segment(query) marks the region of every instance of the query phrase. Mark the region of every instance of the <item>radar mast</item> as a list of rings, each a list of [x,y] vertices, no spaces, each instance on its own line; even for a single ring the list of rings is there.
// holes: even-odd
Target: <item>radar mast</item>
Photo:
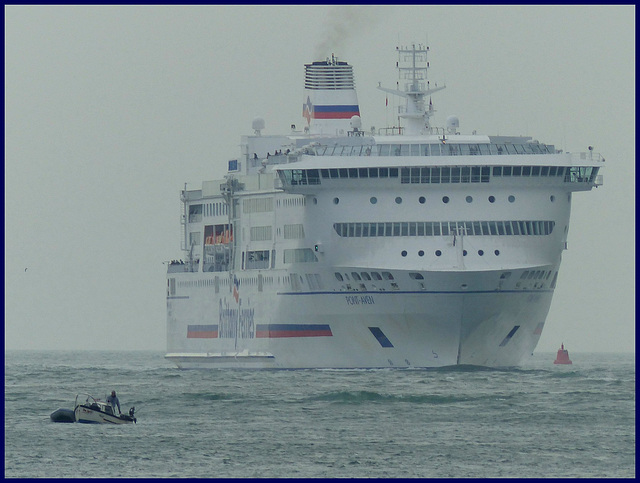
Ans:
[[[418,135],[430,133],[431,129],[429,119],[435,111],[431,102],[426,107],[426,97],[445,88],[445,86],[431,88],[427,79],[427,73],[429,66],[427,59],[429,47],[413,43],[411,47],[397,47],[398,59],[396,66],[398,70],[399,78],[396,90],[382,87],[379,82],[378,89],[383,91],[406,99],[406,105],[398,108],[400,118],[405,119],[406,123],[405,131],[406,135]],[[399,89],[402,81],[404,90]]]

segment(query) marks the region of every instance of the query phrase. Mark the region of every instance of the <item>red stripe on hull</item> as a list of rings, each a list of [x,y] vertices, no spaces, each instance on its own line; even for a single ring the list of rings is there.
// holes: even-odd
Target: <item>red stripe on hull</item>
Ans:
[[[218,338],[218,332],[216,331],[210,331],[208,332],[190,332],[187,334],[187,338]]]

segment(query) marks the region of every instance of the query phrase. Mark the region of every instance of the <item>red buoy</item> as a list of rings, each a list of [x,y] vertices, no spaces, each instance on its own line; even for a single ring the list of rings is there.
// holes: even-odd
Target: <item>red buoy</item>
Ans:
[[[568,350],[564,349],[564,346],[562,342],[561,348],[558,351],[556,361],[555,359],[554,364],[572,364],[572,362],[569,358],[568,354]]]

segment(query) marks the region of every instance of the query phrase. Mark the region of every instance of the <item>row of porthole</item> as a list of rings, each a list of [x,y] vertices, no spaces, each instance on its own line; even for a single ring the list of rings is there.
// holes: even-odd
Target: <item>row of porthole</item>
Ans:
[[[442,197],[442,202],[446,204],[449,203],[450,199],[447,195]],[[426,198],[422,195],[418,200],[420,204],[426,204]],[[401,204],[403,201],[402,197],[395,197],[395,204]],[[465,199],[467,203],[473,203],[473,197],[467,195]],[[492,195],[487,198],[490,203],[494,203],[497,199]],[[515,203],[515,196],[509,195],[507,199],[511,203]],[[377,197],[370,197],[370,204],[376,204],[378,200],[377,201]],[[339,204],[340,199],[336,196],[333,200],[334,204]],[[553,202],[555,201],[555,195],[550,195],[550,201]]]
[[[443,254],[441,250],[437,250],[434,252],[437,257],[439,257]],[[405,250],[404,249],[401,253],[402,257],[406,257],[409,253]],[[425,253],[424,253],[423,249],[418,251],[418,256],[423,257]],[[478,252],[477,252],[479,256],[483,256],[485,252],[482,250],[478,250]],[[499,256],[500,255],[500,251],[498,250],[494,250],[494,254],[495,256]],[[463,256],[467,256],[468,253],[467,250],[463,250]]]

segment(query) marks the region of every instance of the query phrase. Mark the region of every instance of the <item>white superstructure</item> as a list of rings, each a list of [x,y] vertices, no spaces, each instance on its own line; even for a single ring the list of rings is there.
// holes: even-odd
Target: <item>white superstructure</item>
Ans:
[[[433,127],[431,94],[445,87],[431,88],[427,79],[427,47],[397,48],[401,90],[380,89],[407,99],[399,114],[401,126],[368,133],[363,129],[351,66],[334,58],[305,65],[304,129],[279,136],[264,136],[264,120],[255,118],[252,135],[242,137],[242,156],[229,162],[229,172],[225,179],[202,182],[201,189],[183,191],[184,260],[169,263],[167,283],[167,357],[181,367],[310,368],[433,367],[458,364],[513,366],[532,353],[540,337],[555,289],[562,252],[566,249],[572,193],[603,184],[598,171],[605,161],[590,149],[587,153],[565,153],[527,137],[460,135],[458,118],[449,117],[444,128]]]

